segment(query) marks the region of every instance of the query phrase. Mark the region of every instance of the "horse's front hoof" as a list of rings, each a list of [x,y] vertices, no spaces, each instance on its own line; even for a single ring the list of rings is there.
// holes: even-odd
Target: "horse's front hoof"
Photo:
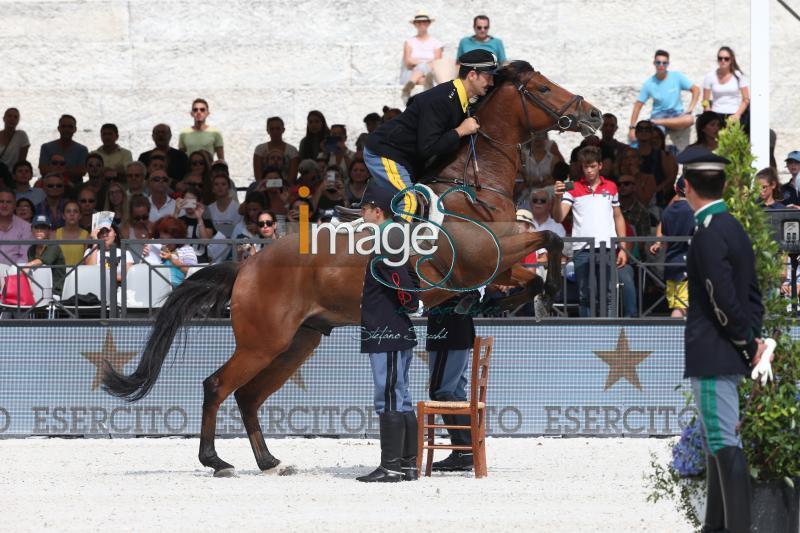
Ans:
[[[258,464],[259,469],[263,472],[266,472],[275,468],[282,463],[280,460],[274,457],[269,458],[271,459],[259,461]]]
[[[217,478],[225,478],[236,477],[235,467],[227,467],[219,469],[214,472],[213,476]]]

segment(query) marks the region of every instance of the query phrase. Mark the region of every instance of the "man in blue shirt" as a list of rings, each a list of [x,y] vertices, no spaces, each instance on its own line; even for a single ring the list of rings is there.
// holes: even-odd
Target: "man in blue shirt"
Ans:
[[[502,40],[488,34],[490,23],[488,16],[484,15],[478,15],[473,20],[474,35],[465,37],[460,40],[456,57],[460,58],[464,53],[477,49],[487,50],[496,56],[498,62],[502,63],[506,61],[506,56]]]
[[[652,97],[653,105],[651,121],[667,133],[679,150],[683,150],[689,143],[690,128],[694,122],[693,111],[699,101],[700,89],[681,73],[676,71],[668,72],[669,60],[669,53],[663,50],[656,50],[654,62],[656,73],[644,82],[633,108],[629,129],[629,138],[632,143],[635,139],[635,129],[643,105]],[[692,95],[691,102],[687,110],[684,110],[681,95],[681,91],[690,91]]]

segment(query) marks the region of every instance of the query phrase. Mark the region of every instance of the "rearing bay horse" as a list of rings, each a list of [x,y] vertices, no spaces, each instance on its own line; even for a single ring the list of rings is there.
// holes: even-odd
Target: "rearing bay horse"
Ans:
[[[327,232],[320,232],[317,254],[300,254],[298,235],[287,235],[242,264],[224,263],[204,268],[186,280],[170,294],[159,313],[136,370],[129,376],[122,376],[107,364],[103,387],[110,393],[134,402],[148,393],[155,383],[177,331],[192,317],[219,314],[230,300],[231,320],[237,347],[229,360],[203,382],[204,396],[199,456],[200,463],[213,469],[216,477],[234,475],[234,467],[217,456],[214,445],[217,408],[233,392],[259,468],[268,471],[280,463],[268,450],[257,415],[260,405],[292,376],[334,326],[359,324],[361,291],[369,257],[344,253],[328,254]],[[513,187],[521,162],[520,153],[534,132],[552,130],[579,131],[586,136],[601,125],[601,112],[583,99],[556,85],[525,62],[515,62],[498,71],[493,89],[475,111],[481,125],[473,153],[466,139],[457,154],[439,164],[431,188],[441,195],[454,185],[473,185],[475,200],[456,190],[445,196],[444,205],[446,210],[490,225],[500,245],[499,269],[495,243],[487,232],[447,216],[443,226],[451,236],[457,252],[454,262],[450,246],[440,246],[432,261],[421,263],[420,272],[426,280],[441,280],[452,263],[447,285],[456,289],[488,281],[494,272],[507,273],[530,252],[545,247],[550,254],[545,292],[554,296],[560,285],[561,240],[552,232],[516,233]],[[422,293],[423,302],[430,307],[451,298],[454,293],[435,288]],[[346,243],[337,241],[337,251],[346,250]],[[472,153],[476,154],[479,166],[472,165]]]

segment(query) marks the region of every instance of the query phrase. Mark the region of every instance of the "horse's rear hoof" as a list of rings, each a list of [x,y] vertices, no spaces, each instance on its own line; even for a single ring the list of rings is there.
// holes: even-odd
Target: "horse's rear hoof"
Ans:
[[[223,468],[219,469],[214,472],[213,476],[219,478],[225,478],[236,477],[235,468],[231,467]]]

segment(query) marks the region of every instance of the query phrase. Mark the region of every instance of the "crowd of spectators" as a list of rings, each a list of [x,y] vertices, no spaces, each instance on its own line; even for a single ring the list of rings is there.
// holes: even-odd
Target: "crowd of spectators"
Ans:
[[[93,150],[73,140],[78,119],[66,113],[57,120],[58,138],[41,145],[35,173],[28,150],[32,142],[22,129],[19,109],[6,108],[0,138],[0,241],[102,239],[111,247],[120,240],[185,239],[185,243],[152,249],[147,244],[131,245],[124,261],[131,264],[154,257],[170,266],[173,283],[180,283],[189,266],[234,258],[243,260],[293,229],[301,205],[308,205],[316,220],[331,218],[334,208],[359,202],[370,176],[361,156],[365,133],[351,143],[346,124],[329,124],[321,111],[308,111],[305,135],[296,146],[283,137],[286,128],[281,116],[266,117],[266,140],[253,148],[252,181],[243,191],[236,191],[225,156],[224,134],[208,124],[210,105],[199,97],[191,105],[192,126],[180,131],[177,148],[173,147],[171,125],[159,123],[152,128],[153,147],[134,159],[131,151],[119,145],[119,126],[110,123],[100,126],[100,145]],[[596,244],[614,236],[689,236],[693,227],[691,210],[682,198],[677,157],[683,150],[716,149],[718,133],[727,121],[738,120],[747,126],[749,103],[748,82],[731,48],[724,46],[717,51],[717,66],[702,79],[702,89],[683,74],[669,69],[670,54],[659,49],[653,57],[653,75],[646,79],[632,107],[626,134],[619,132],[621,118],[606,112],[600,130],[564,154],[546,132],[538,134],[524,152],[514,191],[521,231],[553,230],[562,235],[596,238]],[[418,34],[404,43],[402,83],[406,97],[417,84],[434,84],[433,62],[441,58],[442,43],[427,33],[433,19],[421,11],[411,20]],[[0,264],[91,264],[98,261],[98,248],[87,243],[54,246],[0,244]],[[785,158],[791,180],[781,186],[775,167],[762,170],[758,176],[764,208],[800,206],[800,151],[793,151]],[[633,289],[635,282],[628,256],[641,260],[657,258],[676,265],[684,262],[686,248],[675,243],[630,246],[618,255],[619,276]],[[473,34],[460,40],[458,54],[481,47],[505,59],[503,41],[489,34],[490,18],[481,14],[473,19]],[[682,316],[686,307],[685,272],[677,266],[665,268],[669,306],[674,316]],[[585,245],[576,244],[563,259],[573,263],[580,290],[581,315],[589,304],[585,290],[588,262]],[[401,113],[399,109],[384,107],[382,114],[370,111],[363,120],[368,132]],[[114,225],[102,234],[92,231],[92,215],[99,211],[112,211]],[[194,243],[199,239],[232,239],[253,241],[235,247]],[[636,315],[636,295],[623,294],[623,315]],[[541,249],[525,261],[542,264],[547,257]],[[654,101],[650,118],[639,117],[647,101]],[[300,198],[297,191],[303,184],[311,189],[310,198]],[[691,92],[691,103],[685,108],[681,92]],[[566,192],[562,183],[573,181],[576,189]],[[604,203],[590,201],[600,195]]]

